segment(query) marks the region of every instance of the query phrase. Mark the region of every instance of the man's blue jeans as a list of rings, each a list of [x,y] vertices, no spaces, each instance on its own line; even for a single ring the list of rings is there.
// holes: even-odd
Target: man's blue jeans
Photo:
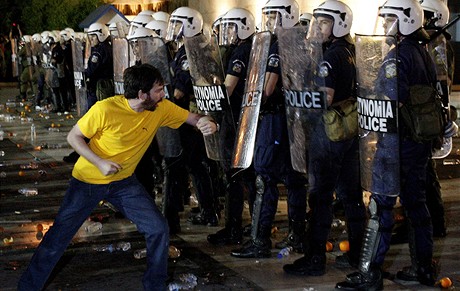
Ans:
[[[50,274],[74,236],[84,222],[101,200],[105,200],[111,203],[128,219],[135,223],[139,232],[145,235],[147,254],[147,269],[143,278],[143,285],[145,290],[166,290],[165,282],[167,278],[167,268],[169,237],[169,229],[166,221],[152,199],[134,175],[123,180],[99,185],[84,183],[74,178],[70,179],[70,184],[53,225],[46,234],[34,254],[27,269],[21,277],[18,286],[18,290],[23,291],[42,290]]]

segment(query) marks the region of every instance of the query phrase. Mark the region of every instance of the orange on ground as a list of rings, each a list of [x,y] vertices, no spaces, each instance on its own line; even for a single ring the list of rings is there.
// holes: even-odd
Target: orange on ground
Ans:
[[[332,243],[328,241],[326,243],[326,250],[327,252],[331,252],[333,249],[334,248]]]
[[[345,241],[341,241],[339,244],[339,247],[342,252],[348,252],[350,248],[349,245],[349,241],[347,240],[343,240]]]

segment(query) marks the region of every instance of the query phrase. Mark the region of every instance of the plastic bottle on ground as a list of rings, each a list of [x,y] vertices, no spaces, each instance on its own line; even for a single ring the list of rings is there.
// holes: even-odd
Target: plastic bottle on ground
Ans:
[[[145,248],[143,249],[141,249],[134,251],[134,258],[138,259],[142,259],[142,258],[146,257],[147,253],[147,249]]]
[[[25,195],[26,197],[31,196],[39,195],[38,194],[38,189],[36,188],[22,188],[18,190],[19,193]]]
[[[289,256],[293,249],[291,246],[287,246],[280,250],[278,254],[277,253],[277,258],[281,259],[281,258]]]
[[[116,249],[122,251],[128,251],[130,248],[131,250],[131,246],[130,242],[125,242],[121,241],[123,242],[118,242],[116,246]]]
[[[103,226],[102,225],[100,222],[92,222],[85,227],[85,231],[89,233],[94,233],[102,229]]]

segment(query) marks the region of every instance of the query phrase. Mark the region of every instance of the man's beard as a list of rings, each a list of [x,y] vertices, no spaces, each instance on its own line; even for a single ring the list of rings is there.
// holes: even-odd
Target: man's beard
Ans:
[[[145,110],[150,111],[154,111],[156,109],[158,102],[148,99],[149,100],[144,100],[142,103],[142,105],[144,109]]]

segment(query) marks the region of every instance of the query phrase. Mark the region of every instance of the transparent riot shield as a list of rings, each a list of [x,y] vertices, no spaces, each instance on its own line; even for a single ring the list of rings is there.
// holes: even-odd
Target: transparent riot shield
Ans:
[[[271,33],[267,31],[255,34],[253,39],[247,77],[241,109],[233,155],[232,158],[232,168],[247,168],[251,165],[254,153],[255,141],[261,102],[264,86],[265,76],[271,39]]]
[[[130,63],[130,52],[128,42],[126,38],[116,37],[112,39],[113,58],[114,74],[114,82],[115,94],[120,95],[124,94],[123,77],[123,73],[125,69],[129,67]]]
[[[327,97],[325,92],[318,89],[324,86],[324,78],[320,78],[316,72],[322,59],[322,47],[321,43],[307,39],[307,33],[304,27],[294,27],[289,29],[281,29],[277,30],[281,63],[281,70],[282,74],[286,108],[286,113],[290,145],[291,161],[294,170],[307,174],[307,157],[310,145],[310,137],[311,133],[316,127],[327,107]]]
[[[85,44],[80,40],[76,39],[73,41],[71,41],[72,56],[73,60],[74,76],[74,81],[76,101],[77,113],[78,117],[84,115],[88,109],[87,93],[84,75],[85,69]]]
[[[207,36],[202,34],[193,37],[185,38],[184,43],[190,68],[190,73],[192,80],[195,100],[197,105],[198,113],[211,116],[218,124],[222,124],[224,116],[232,116],[228,94],[224,83],[225,79],[219,47],[216,38]],[[204,137],[205,144],[208,158],[219,161],[228,160],[230,157],[226,156],[225,146],[223,142],[224,137],[235,133],[234,121],[232,126],[226,126],[212,135]]]
[[[442,98],[442,102],[446,112],[449,117],[450,101],[450,85],[452,81],[449,77],[448,67],[449,68],[447,52],[447,41],[442,34],[430,42],[428,44],[427,48],[430,55],[436,66],[437,82],[436,87],[439,93]],[[432,157],[436,159],[440,159],[444,158],[449,155],[452,149],[452,137],[447,138],[443,138],[443,143],[440,149],[435,149],[432,154]]]
[[[169,68],[168,48],[162,39],[157,37],[138,38],[136,42],[136,49],[133,49],[133,58],[137,59],[139,62],[151,64],[159,70],[165,82],[165,98],[168,99],[172,98],[172,93],[170,87],[171,78]],[[179,130],[166,127],[160,127],[157,132],[156,136],[160,153],[165,157],[177,157],[181,154],[182,149]]]
[[[392,37],[382,36],[371,36],[355,35],[356,57],[358,92],[359,143],[361,175],[361,184],[364,189],[372,193],[389,196],[397,196],[400,191],[400,177],[399,136],[397,122],[398,115],[397,74],[397,65],[394,57],[396,40]]]

